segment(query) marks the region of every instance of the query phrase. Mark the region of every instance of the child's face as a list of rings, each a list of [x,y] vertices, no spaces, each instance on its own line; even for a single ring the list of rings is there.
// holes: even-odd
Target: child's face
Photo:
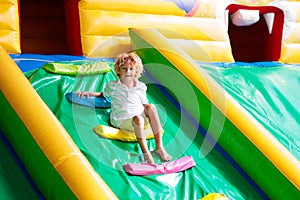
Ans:
[[[120,69],[120,79],[122,79],[128,81],[134,80],[136,77],[137,71],[135,66],[127,65],[125,66],[121,66]]]

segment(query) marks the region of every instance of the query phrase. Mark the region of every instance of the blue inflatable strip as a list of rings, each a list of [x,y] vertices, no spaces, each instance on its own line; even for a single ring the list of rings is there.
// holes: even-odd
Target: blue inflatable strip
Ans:
[[[24,175],[28,182],[39,199],[43,200],[45,199],[41,192],[40,192],[38,188],[27,171],[25,167],[15,152],[13,148],[9,142],[5,137],[2,132],[1,130],[0,132],[0,139],[3,143],[12,157],[15,161],[17,165]]]
[[[166,90],[163,86],[159,85],[159,82],[151,75],[149,73],[145,72],[145,76],[152,82],[154,83],[158,83],[156,86],[164,95],[176,108],[177,109],[182,112],[183,115],[192,123],[194,127],[196,127],[198,131],[202,134],[202,136],[206,138],[223,157],[236,169],[238,173],[240,173],[242,177],[244,177],[247,182],[257,191],[259,195],[261,195],[262,199],[266,200],[270,199],[268,197],[263,191],[253,180],[233,159],[225,150],[221,147],[197,121],[182,107],[181,107],[179,102]]]
[[[36,69],[41,67],[45,64],[51,62],[65,61],[84,60],[93,60],[110,61],[114,61],[114,59],[112,58],[100,58],[96,59],[92,58],[87,58],[83,56],[65,55],[52,55],[32,54],[10,54],[10,56],[15,62],[23,72],[25,72]]]
[[[48,56],[50,55],[32,54],[10,54],[11,59],[12,58],[22,71],[22,72],[26,72],[31,70],[39,68],[46,63],[51,62],[69,60],[81,60],[86,58],[82,56],[61,55],[54,55]]]
[[[111,106],[111,102],[105,98],[101,97],[79,97],[76,93],[72,92],[66,94],[66,98],[67,98],[69,102],[81,105],[90,107],[103,108],[110,108]]]

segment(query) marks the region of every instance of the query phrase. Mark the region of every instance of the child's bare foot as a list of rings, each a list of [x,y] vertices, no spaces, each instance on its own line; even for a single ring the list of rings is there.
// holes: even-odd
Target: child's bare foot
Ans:
[[[160,156],[161,160],[166,161],[170,161],[172,158],[172,156],[171,156],[166,152],[164,148],[159,148],[161,149],[157,149],[155,152]]]
[[[146,153],[143,153],[144,158],[144,162],[150,164],[155,164],[152,156],[150,152]]]

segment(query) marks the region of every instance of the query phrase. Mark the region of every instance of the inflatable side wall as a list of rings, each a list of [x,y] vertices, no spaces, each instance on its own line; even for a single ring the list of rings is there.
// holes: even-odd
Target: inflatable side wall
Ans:
[[[158,31],[154,29],[132,29],[131,32],[133,47],[139,54],[145,64],[147,71],[151,73],[160,83],[172,87],[171,79],[166,79],[164,74],[159,73],[160,69],[157,67],[148,67],[159,63],[163,63],[178,70],[181,73],[194,85],[199,104],[199,109],[195,109],[195,103],[188,99],[182,105],[209,133],[235,160],[264,191],[271,199],[282,198],[290,199],[299,195],[300,181],[298,174],[300,167],[298,160],[289,152],[263,127],[250,115],[227,93],[203,70],[186,54],[179,48],[168,42],[166,38]],[[230,121],[222,122],[222,117],[210,110],[214,106]],[[224,123],[221,135],[217,127]],[[183,92],[181,97],[176,98],[185,98],[185,93]],[[169,90],[177,90],[175,86]],[[213,120],[208,122],[206,118],[210,118]]]
[[[31,86],[27,79],[18,67],[0,45],[0,56],[1,60],[0,65],[0,106],[1,110],[0,117],[0,126],[3,133],[9,141],[25,166],[30,175],[46,199],[61,199],[61,197],[68,199],[116,199],[115,195],[111,192],[110,188],[106,185],[90,165],[59,121],[53,114]]]
[[[287,28],[286,29],[283,36],[283,40],[281,56],[281,62],[286,63],[300,63],[300,33],[299,35],[300,29],[300,1],[289,1],[286,6],[281,2],[282,7],[288,9],[285,13],[285,23]]]
[[[206,4],[202,4],[198,1],[194,1],[193,7],[187,12],[171,1],[159,0],[136,1],[134,0],[119,0],[115,1],[103,0],[81,0],[79,4],[80,28],[81,34],[82,50],[84,55],[90,57],[98,57],[100,56],[113,57],[122,52],[126,52],[131,50],[130,44],[130,40],[128,36],[128,28],[153,27],[164,30],[164,35],[183,49],[195,60],[232,62],[233,58],[231,52],[230,44],[225,25],[224,18],[216,18],[216,10],[210,9],[212,13],[210,16],[202,16],[207,13],[200,12],[208,8]],[[211,6],[216,1],[209,1]]]
[[[19,15],[19,7],[18,0],[3,0],[1,1],[0,12],[0,45],[4,47],[3,48],[7,50],[8,53],[21,53],[20,42],[20,36]]]
[[[63,2],[65,7],[66,41],[68,48],[68,52],[73,55],[83,55],[93,57],[113,57],[118,53],[130,50],[128,34],[128,28],[152,27],[157,28],[163,28],[168,32],[165,36],[188,53],[193,59],[201,61],[226,62],[230,62],[234,61],[231,51],[232,48],[227,31],[228,27],[228,17],[225,8],[231,4],[237,4],[249,6],[274,6],[280,9],[284,12],[284,23],[281,50],[279,61],[285,63],[300,63],[300,37],[298,33],[300,28],[300,1],[284,1],[260,0],[256,1],[248,0],[224,1],[218,0],[207,1],[201,0],[182,1],[150,0],[139,2],[131,0],[118,0],[114,1],[102,0],[98,1],[92,0],[66,0]],[[3,0],[1,3],[0,16],[0,45],[10,53],[21,53],[20,20],[20,6],[18,0]],[[64,33],[63,29],[60,33]]]

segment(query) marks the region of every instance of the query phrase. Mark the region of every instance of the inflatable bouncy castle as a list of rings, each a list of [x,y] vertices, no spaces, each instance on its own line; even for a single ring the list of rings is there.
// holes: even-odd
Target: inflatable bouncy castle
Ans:
[[[141,1],[126,0],[1,0],[0,5],[0,137],[1,158],[0,167],[0,199],[241,199],[300,199],[300,140],[299,103],[300,95],[297,90],[300,85],[300,24],[300,1],[250,0],[148,0]],[[166,150],[172,155],[172,161],[164,163],[154,155],[156,166],[167,168],[159,173],[141,176],[127,173],[122,166],[132,163],[145,170],[151,166],[141,165],[141,151],[134,136],[112,127],[109,122],[110,106],[97,106],[96,99],[88,99],[82,104],[68,98],[68,94],[78,91],[102,91],[108,82],[117,79],[113,67],[115,57],[121,53],[135,51],[142,59],[145,71],[141,79],[148,86],[147,95],[150,102],[156,105],[164,129],[163,138]],[[168,167],[173,168],[172,163],[181,161],[183,157],[193,158],[193,166],[181,171],[168,171]],[[151,151],[155,149],[154,137],[149,137],[146,142]]]

